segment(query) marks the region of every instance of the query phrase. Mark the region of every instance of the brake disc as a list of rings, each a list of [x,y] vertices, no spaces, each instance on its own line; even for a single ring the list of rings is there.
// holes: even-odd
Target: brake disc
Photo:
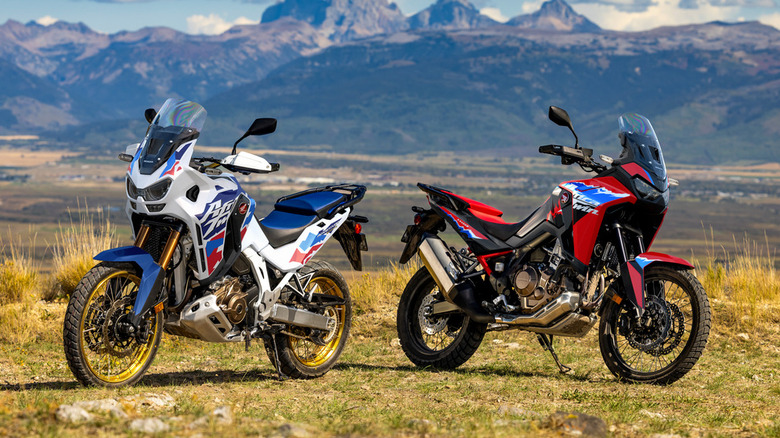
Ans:
[[[131,298],[127,296],[113,303],[113,304],[106,313],[105,321],[102,328],[103,339],[102,352],[115,357],[126,357],[131,355],[135,352],[134,337],[118,333],[117,329],[119,322],[129,316],[129,309],[133,302]]]
[[[418,309],[418,318],[421,329],[425,334],[432,335],[438,333],[445,329],[449,318],[445,317],[440,317],[428,316],[432,313],[433,307],[433,303],[439,301],[432,293],[424,297]]]

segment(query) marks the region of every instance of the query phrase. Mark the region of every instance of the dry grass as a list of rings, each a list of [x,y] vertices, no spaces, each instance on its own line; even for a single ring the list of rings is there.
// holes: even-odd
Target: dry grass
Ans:
[[[780,320],[780,278],[775,268],[775,255],[766,238],[764,245],[744,238],[740,243],[735,237],[732,252],[721,246],[717,251],[712,242],[713,233],[711,229],[709,237],[705,234],[708,245],[707,258],[699,264],[700,278],[715,307],[725,307],[719,314],[719,323],[731,328],[744,331],[763,331],[767,329],[775,329]]]
[[[21,303],[33,301],[38,297],[39,278],[38,267],[35,263],[32,255],[26,253],[20,239],[15,243],[11,237],[7,246],[0,240],[0,253],[5,254],[0,263],[0,305],[12,303]],[[27,248],[35,248],[34,242]]]
[[[364,274],[350,284],[350,292],[355,303],[355,310],[357,314],[362,314],[386,310],[395,306],[408,281],[421,266],[416,257],[404,265],[393,263],[384,270]]]
[[[60,225],[56,237],[56,243],[53,248],[53,271],[43,295],[43,299],[50,300],[69,297],[85,274],[97,263],[93,258],[97,254],[102,251],[116,246],[117,240],[111,223],[100,214],[96,217],[89,213],[85,205],[84,209],[78,208],[76,224],[72,214],[68,226]]]

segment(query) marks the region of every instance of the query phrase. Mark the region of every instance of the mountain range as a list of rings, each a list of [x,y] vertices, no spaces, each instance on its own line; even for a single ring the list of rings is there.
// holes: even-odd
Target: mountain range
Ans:
[[[285,0],[267,8],[259,24],[236,26],[219,36],[189,35],[161,27],[109,35],[97,33],[80,24],[58,22],[49,26],[9,21],[0,27],[0,81],[15,86],[0,88],[0,133],[41,133],[51,140],[83,146],[111,141],[130,141],[143,132],[142,111],[173,95],[203,102],[210,113],[203,140],[215,145],[235,139],[254,117],[271,116],[280,118],[279,131],[264,142],[273,147],[306,147],[313,145],[343,151],[387,153],[427,150],[471,151],[475,147],[502,155],[533,154],[535,144],[571,142],[566,133],[545,119],[547,105],[554,104],[569,110],[581,139],[612,146],[619,113],[632,110],[642,112],[654,122],[668,157],[686,162],[780,161],[773,139],[780,130],[780,30],[757,23],[715,23],[660,28],[642,32],[606,32],[561,0],[548,0],[535,12],[499,23],[482,14],[467,0],[440,0],[409,18],[388,0]]]

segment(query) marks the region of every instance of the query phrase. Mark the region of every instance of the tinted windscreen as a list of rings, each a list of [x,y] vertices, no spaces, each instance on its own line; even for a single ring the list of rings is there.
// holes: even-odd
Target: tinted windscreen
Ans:
[[[162,165],[180,145],[197,138],[205,122],[206,112],[204,108],[196,103],[184,100],[168,99],[163,105],[150,126],[143,144],[141,154],[139,158],[139,169],[141,173],[147,175],[152,173]]]
[[[139,158],[139,169],[142,174],[149,175],[166,162],[176,148],[182,144],[197,138],[199,134],[195,129],[176,126],[171,126],[163,128],[153,124],[147,136],[146,141]]]
[[[619,123],[621,136],[624,140],[624,145],[633,161],[638,164],[649,173],[653,180],[653,185],[660,190],[666,190],[667,186],[667,173],[661,147],[650,121],[646,118],[638,114],[632,113],[620,116]]]

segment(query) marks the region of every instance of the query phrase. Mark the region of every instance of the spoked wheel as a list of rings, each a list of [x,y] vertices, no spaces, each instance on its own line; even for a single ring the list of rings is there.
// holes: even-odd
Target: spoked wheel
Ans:
[[[129,385],[139,380],[154,359],[161,339],[163,323],[162,312],[150,317],[143,323],[139,334],[130,333],[127,328],[140,280],[134,268],[121,269],[100,264],[91,269],[81,281],[72,295],[66,312],[63,336],[66,356],[70,368],[76,378],[84,385],[115,386]]]
[[[614,375],[627,381],[641,383],[670,384],[685,375],[695,364],[705,348],[711,325],[711,312],[706,294],[700,283],[689,271],[660,266],[651,266],[646,270],[644,283],[646,292],[645,313],[639,318],[611,300],[607,302],[599,327],[599,344],[604,361]]]
[[[397,330],[402,349],[410,360],[418,366],[431,366],[436,368],[453,369],[466,362],[478,348],[486,332],[487,324],[474,323],[464,313],[457,313],[441,316],[431,316],[433,304],[445,300],[427,269],[423,267],[414,275],[405,288],[400,301],[397,316]]]
[[[336,298],[333,304],[323,306],[319,311],[332,319],[333,323],[327,330],[316,330],[298,327],[289,327],[285,333],[276,335],[275,342],[266,340],[265,347],[270,360],[275,366],[278,353],[280,370],[287,376],[295,378],[312,378],[322,376],[334,366],[346,344],[351,324],[352,305],[348,287],[345,280],[335,267],[325,261],[314,261],[301,269],[300,275],[314,274],[305,291],[323,295],[326,300],[330,297]]]

